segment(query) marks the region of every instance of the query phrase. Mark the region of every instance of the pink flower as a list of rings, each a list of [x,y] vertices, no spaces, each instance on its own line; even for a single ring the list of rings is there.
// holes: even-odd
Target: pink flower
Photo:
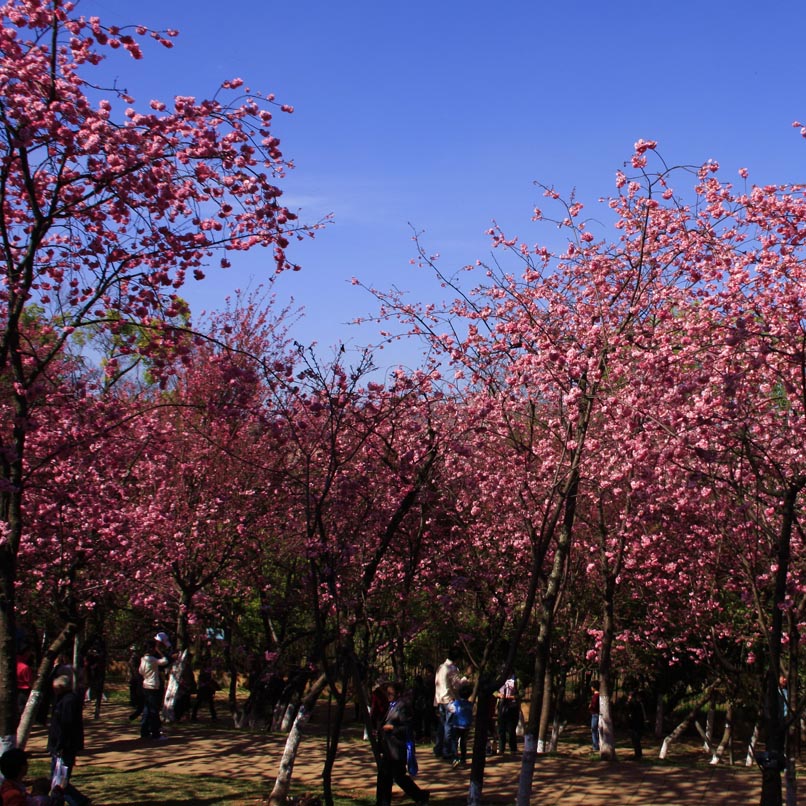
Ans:
[[[635,150],[638,154],[642,154],[649,150],[655,150],[657,146],[657,141],[652,140],[646,141],[640,138],[634,145]]]

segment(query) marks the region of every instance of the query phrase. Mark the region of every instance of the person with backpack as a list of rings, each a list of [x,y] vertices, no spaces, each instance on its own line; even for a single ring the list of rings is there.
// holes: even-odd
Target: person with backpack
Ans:
[[[453,767],[465,767],[467,763],[467,737],[473,721],[473,704],[468,700],[473,688],[468,684],[463,684],[457,691],[456,697],[448,706],[448,722],[453,739],[454,755],[452,762]]]

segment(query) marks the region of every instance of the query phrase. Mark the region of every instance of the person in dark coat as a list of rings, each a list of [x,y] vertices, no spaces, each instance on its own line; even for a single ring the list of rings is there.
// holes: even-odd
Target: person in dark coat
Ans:
[[[415,801],[416,806],[426,806],[429,801],[429,793],[421,789],[407,773],[407,742],[412,736],[411,714],[409,706],[402,697],[403,687],[399,682],[386,684],[386,692],[389,705],[378,735],[380,754],[377,783],[377,806],[391,806],[392,792],[392,784],[396,783],[401,789]]]
[[[197,721],[199,708],[202,704],[206,704],[209,708],[212,721],[217,721],[214,698],[219,686],[214,676],[210,663],[208,662],[201,666],[199,672],[196,697],[192,711],[192,721]]]
[[[640,699],[635,691],[630,691],[628,695],[627,704],[627,717],[629,733],[634,752],[634,760],[641,760],[642,756],[642,748],[641,743],[645,722],[645,716],[643,707]]]
[[[51,755],[53,772],[60,768],[64,771],[66,780],[63,787],[67,802],[78,804],[87,804],[89,800],[76,790],[69,781],[76,762],[76,757],[84,748],[83,698],[74,691],[72,681],[67,675],[60,675],[53,680],[54,705],[49,731],[47,749]]]

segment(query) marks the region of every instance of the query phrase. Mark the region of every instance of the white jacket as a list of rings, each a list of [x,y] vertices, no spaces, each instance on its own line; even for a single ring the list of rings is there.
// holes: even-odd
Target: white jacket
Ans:
[[[434,706],[447,705],[455,699],[455,690],[460,678],[459,671],[455,664],[450,659],[446,659],[438,668],[435,677],[435,691]]]
[[[159,690],[162,686],[160,668],[169,665],[170,661],[167,657],[161,657],[148,653],[141,658],[139,668],[139,672],[143,678],[143,688],[150,690]]]

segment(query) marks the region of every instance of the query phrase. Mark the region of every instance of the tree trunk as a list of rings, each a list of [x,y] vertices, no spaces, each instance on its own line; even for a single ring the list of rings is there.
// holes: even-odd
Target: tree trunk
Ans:
[[[611,761],[616,760],[615,735],[613,713],[613,701],[612,694],[602,690],[600,687],[599,712],[599,727],[600,759]]]
[[[755,763],[755,750],[759,735],[759,725],[758,721],[754,726],[750,741],[748,747],[745,762],[745,766],[750,767]]]
[[[612,649],[615,631],[614,605],[615,593],[615,578],[604,567],[605,581],[602,602],[602,639],[599,658],[599,731],[600,759],[614,761],[616,757],[613,713],[613,693]]]
[[[781,780],[781,774],[780,770],[767,767],[762,767],[762,781],[761,798],[760,802],[761,806],[783,806]]]
[[[331,726],[329,716],[328,718],[329,726],[326,750],[326,756],[322,774],[323,782],[323,793],[326,806],[334,806],[334,801],[332,789],[332,772],[337,754],[341,728],[346,704],[347,688],[346,681],[342,684],[342,691],[337,693],[335,718]]]
[[[195,594],[194,590],[178,581],[175,581],[181,592],[180,601],[177,618],[177,650],[181,651],[190,648],[189,613],[191,612],[192,602]],[[177,580],[175,574],[173,579]]]
[[[557,751],[559,739],[561,733],[565,726],[565,722],[560,722],[562,708],[564,703],[567,674],[567,666],[563,665],[559,676],[559,680],[554,693],[554,704],[553,709],[554,717],[552,725],[552,733],[548,752],[553,753]]]
[[[347,655],[351,668],[354,686],[358,697],[359,706],[365,730],[365,735],[370,744],[376,764],[380,761],[380,750],[377,737],[374,732],[370,717],[370,704],[365,682],[362,678],[361,665],[355,652],[352,635],[347,648]]]
[[[319,696],[327,685],[327,676],[322,673],[313,683],[303,700],[287,738],[277,777],[269,799],[269,806],[286,806],[291,783],[294,764],[305,726],[309,720],[313,709]]]
[[[539,725],[537,748],[537,753],[542,754],[546,752],[546,737],[551,710],[552,700],[551,694],[552,692],[552,677],[549,671],[545,676],[543,700]]]
[[[17,558],[23,530],[23,460],[26,444],[26,432],[30,410],[25,391],[15,391],[12,396],[14,414],[11,440],[0,453],[0,480],[4,489],[0,496],[0,521],[6,526],[0,551],[0,751],[13,747],[16,739],[16,730],[19,717],[17,702],[16,671],[16,602],[15,585],[17,578]],[[21,348],[19,322],[7,323],[6,336],[11,355],[19,357]],[[12,376],[24,390],[25,378],[16,360],[12,360]]]
[[[728,701],[726,705],[726,715],[724,731],[719,745],[714,751],[710,764],[715,765],[720,762],[726,748],[732,740],[733,724],[733,712],[734,708],[732,702]]]
[[[657,695],[655,712],[654,729],[654,734],[657,739],[663,738],[664,726],[664,699],[663,694],[659,692]]]
[[[794,806],[797,802],[797,790],[796,763],[800,755],[801,737],[799,728],[800,718],[799,691],[799,657],[800,635],[797,620],[791,610],[786,612],[789,623],[789,637],[788,646],[789,656],[788,701],[789,715],[786,726],[787,735],[786,744],[787,766],[785,776],[786,806]]]
[[[785,777],[786,806],[797,806],[797,784],[796,769],[794,759],[790,758],[787,761]]]
[[[518,789],[517,806],[530,806],[537,753],[536,743],[537,723],[542,712],[542,702],[546,675],[549,663],[553,635],[554,607],[560,592],[567,557],[570,548],[578,485],[578,478],[568,491],[564,521],[556,546],[554,559],[541,606],[535,657],[535,670],[530,701],[529,718],[524,737],[524,745]]]
[[[716,695],[712,694],[707,713],[706,718],[704,745],[703,749],[707,752],[713,752],[714,747],[713,743],[716,713]]]
[[[63,648],[76,632],[78,626],[73,622],[69,622],[62,630],[48,648],[39,666],[35,682],[19,722],[16,734],[16,745],[21,748],[25,748],[32,724],[38,710],[45,688],[49,684],[54,662]]]
[[[228,699],[228,704],[230,712],[234,718],[237,717],[237,670],[231,650],[232,634],[232,628],[228,621],[224,627],[224,662],[229,674]]]
[[[774,593],[768,638],[768,662],[764,714],[766,726],[766,753],[758,760],[762,773],[762,792],[760,806],[782,806],[781,783],[781,773],[786,767],[786,718],[783,713],[778,692],[778,681],[781,670],[781,650],[783,634],[783,607],[786,597],[786,589],[790,559],[790,544],[795,517],[797,500],[802,484],[793,484],[787,489],[783,499],[781,527],[778,540],[777,563]]]
[[[16,625],[15,600],[16,556],[8,542],[0,547],[0,753],[14,746],[18,719],[16,677]],[[13,521],[9,521],[9,531],[14,529]],[[9,497],[15,497],[10,492]]]
[[[484,775],[486,766],[486,754],[490,723],[490,714],[494,699],[493,693],[496,689],[493,681],[487,677],[480,679],[477,689],[476,718],[471,762],[470,779],[467,802],[468,806],[480,806],[482,799]]]
[[[711,696],[711,692],[717,686],[717,680],[708,687],[703,695],[695,704],[683,721],[664,739],[659,754],[659,759],[665,759],[667,755],[670,745],[679,739],[684,732],[691,724],[694,720],[699,712]]]

